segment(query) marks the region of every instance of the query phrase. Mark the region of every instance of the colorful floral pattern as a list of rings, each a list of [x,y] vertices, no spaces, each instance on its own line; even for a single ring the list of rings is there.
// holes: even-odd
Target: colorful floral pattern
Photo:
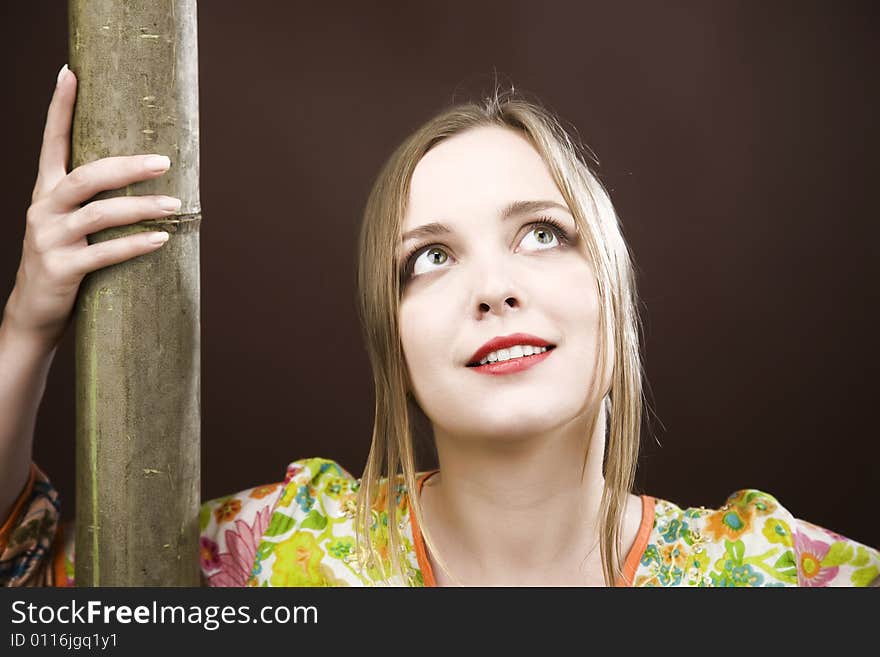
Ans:
[[[216,560],[212,562],[202,561],[202,573],[209,586],[242,586],[246,584],[257,555],[258,543],[269,525],[270,511],[270,504],[263,503],[259,508],[255,508],[254,518],[250,523],[239,517],[232,528],[224,528],[229,526],[229,521],[223,521],[222,545],[213,541],[210,536],[202,535],[201,540],[210,542],[217,552]],[[241,495],[253,500],[261,500],[261,498],[249,495],[250,490]],[[219,525],[216,532],[219,536]],[[258,507],[257,503],[251,506]]]
[[[214,515],[218,524],[234,519],[241,509],[242,505],[242,501],[231,497],[223,499],[222,503],[217,506],[214,510]]]
[[[200,535],[199,558],[204,583],[209,586],[371,586],[381,584],[390,571],[389,517],[381,505],[392,491],[407,565],[403,578],[390,579],[394,585],[424,586],[424,578],[416,555],[406,487],[399,478],[391,487],[383,479],[372,515],[371,535],[379,557],[378,563],[357,552],[353,525],[356,494],[360,482],[331,460],[314,458],[289,464],[283,483],[261,486],[204,503],[199,516]],[[660,499],[654,500],[654,517],[647,517],[647,541],[634,547],[635,570],[632,583],[636,586],[869,586],[880,577],[880,552],[793,516],[772,495],[747,488],[732,494],[720,509],[684,508]],[[30,486],[17,503],[18,515],[3,526],[10,528],[0,539],[0,586],[73,585],[73,530],[63,531],[64,551],[58,550],[58,496],[46,477],[35,467]],[[53,569],[53,549],[59,561]]]
[[[880,553],[818,526],[796,519],[771,495],[756,490],[746,489],[734,493],[720,509],[693,508],[683,509],[668,501],[656,500],[653,528],[635,574],[634,586],[715,586],[732,587],[755,586],[868,586],[879,573]]]
[[[220,568],[219,551],[217,543],[211,539],[205,536],[200,536],[200,565],[203,572],[215,570]]]
[[[288,468],[283,489],[279,491],[272,515],[257,552],[257,557],[250,572],[248,584],[252,586],[360,586],[377,584],[391,571],[387,513],[382,508],[388,493],[387,480],[381,483],[374,507],[371,535],[379,557],[379,564],[361,558],[355,553],[354,516],[356,493],[360,483],[335,462],[323,459],[309,459],[292,463]],[[423,581],[415,554],[405,489],[400,481],[393,488],[409,567],[406,575],[407,583],[421,585]]]
[[[55,582],[55,571],[47,566],[51,561],[50,553],[52,544],[59,530],[60,502],[58,494],[43,472],[34,463],[24,493],[28,498],[20,497],[13,506],[13,513],[18,512],[18,517],[6,519],[0,531],[0,586],[63,586],[65,582]],[[72,537],[72,532],[67,531],[68,536]]]

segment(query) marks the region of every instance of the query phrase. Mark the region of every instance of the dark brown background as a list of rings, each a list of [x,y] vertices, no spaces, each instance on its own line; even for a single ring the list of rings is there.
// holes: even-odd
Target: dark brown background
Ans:
[[[544,100],[595,149],[637,261],[646,331],[646,367],[657,416],[653,438],[645,436],[638,480],[640,490],[685,504],[719,505],[732,490],[754,486],[774,493],[795,514],[875,546],[880,544],[877,516],[876,346],[877,216],[877,25],[868,3],[653,2],[351,3],[350,9],[325,10],[312,3],[202,1],[200,8],[203,340],[203,494],[211,497],[281,478],[290,459],[318,455],[336,459],[357,474],[366,458],[372,419],[371,379],[355,313],[354,243],[362,207],[378,167],[406,134],[451,100],[469,98],[492,86],[495,74]],[[3,4],[4,99],[0,111],[6,146],[2,166],[5,206],[0,253],[0,294],[4,300],[14,282],[45,113],[58,69],[66,60],[66,2]],[[57,354],[38,420],[36,458],[59,486],[70,518],[73,508],[74,379],[71,331]]]

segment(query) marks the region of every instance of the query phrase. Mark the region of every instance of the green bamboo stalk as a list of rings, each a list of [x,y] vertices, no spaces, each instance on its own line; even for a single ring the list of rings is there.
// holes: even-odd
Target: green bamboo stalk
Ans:
[[[164,194],[182,199],[179,215],[103,231],[89,237],[93,243],[143,230],[165,230],[171,239],[159,250],[90,274],[81,285],[76,312],[77,481],[76,538],[76,582],[78,586],[198,586],[198,517],[200,486],[200,316],[199,231],[200,227],[196,0],[69,0],[70,65],[80,81],[72,131],[72,167],[107,156],[152,153],[169,155],[173,166],[163,177],[97,196]]]

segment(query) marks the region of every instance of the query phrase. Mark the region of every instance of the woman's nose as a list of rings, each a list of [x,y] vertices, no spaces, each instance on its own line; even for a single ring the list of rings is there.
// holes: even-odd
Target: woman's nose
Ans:
[[[514,282],[509,268],[502,266],[502,263],[497,262],[492,266],[485,266],[475,273],[477,275],[474,285],[474,302],[472,307],[476,307],[477,320],[490,315],[502,316],[521,307],[523,300],[523,293]]]
[[[501,315],[505,313],[510,309],[515,309],[519,307],[519,302],[515,296],[508,296],[502,301],[498,300],[491,302],[482,301],[479,305],[479,314],[481,317],[486,315],[493,314]]]

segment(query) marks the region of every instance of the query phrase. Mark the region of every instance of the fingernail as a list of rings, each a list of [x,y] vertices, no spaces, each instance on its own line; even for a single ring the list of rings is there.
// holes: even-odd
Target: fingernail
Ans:
[[[150,243],[155,244],[162,244],[166,242],[169,238],[169,233],[165,232],[152,232],[149,237]]]
[[[146,168],[154,172],[165,171],[170,167],[170,157],[159,155],[151,155],[146,158],[144,162]]]
[[[181,200],[177,198],[169,197],[160,197],[157,201],[159,208],[165,211],[174,211],[179,210],[182,204]]]
[[[66,63],[60,70],[58,74],[56,84],[56,88],[60,85],[62,81],[66,76],[68,72],[68,66]]]

